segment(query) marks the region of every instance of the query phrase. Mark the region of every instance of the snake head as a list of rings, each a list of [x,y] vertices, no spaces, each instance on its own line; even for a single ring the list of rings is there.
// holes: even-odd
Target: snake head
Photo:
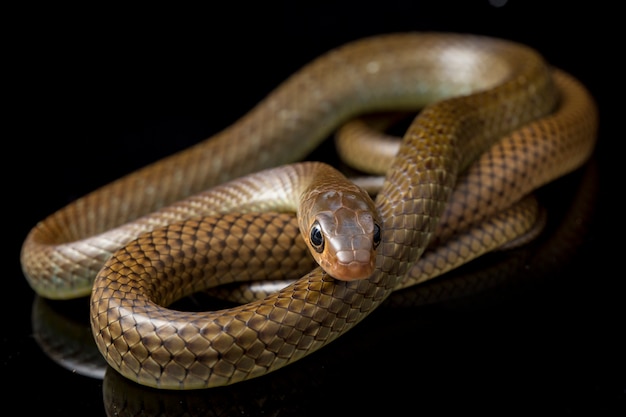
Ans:
[[[365,279],[371,276],[375,269],[376,257],[376,251],[381,239],[381,232],[380,223],[373,203],[366,193],[355,192],[328,191],[318,195],[312,210],[307,231],[304,235],[306,241],[315,260],[328,274],[337,279],[347,281]]]

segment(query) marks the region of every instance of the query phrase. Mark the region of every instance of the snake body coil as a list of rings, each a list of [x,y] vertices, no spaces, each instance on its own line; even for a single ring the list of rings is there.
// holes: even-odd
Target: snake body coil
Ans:
[[[432,33],[411,33],[380,36],[356,41],[325,54],[295,74],[238,122],[204,142],[132,174],[81,199],[38,224],[25,240],[22,255],[24,273],[37,293],[54,299],[91,294],[91,324],[98,348],[111,366],[133,381],[158,388],[191,389],[232,384],[276,370],[316,350],[343,334],[374,310],[392,291],[420,280],[414,267],[434,237],[444,242],[454,233],[495,218],[496,214],[535,188],[582,165],[593,150],[596,125],[595,106],[585,90],[567,75],[549,67],[533,49],[511,42],[478,36]],[[408,128],[374,203],[381,231],[373,273],[366,279],[340,282],[319,268],[307,273],[310,265],[291,211],[300,204],[302,184],[317,178],[324,163],[299,163],[248,174],[302,158],[344,121],[365,112],[424,108]],[[162,307],[194,292],[237,279],[281,278],[284,268],[304,276],[270,297],[235,308],[210,312],[179,312]],[[429,269],[446,269],[445,263],[463,261],[477,244],[475,240],[435,258]],[[503,231],[492,224],[473,236],[494,237]],[[182,198],[209,187],[215,187],[194,197]],[[493,203],[483,203],[490,188]]]

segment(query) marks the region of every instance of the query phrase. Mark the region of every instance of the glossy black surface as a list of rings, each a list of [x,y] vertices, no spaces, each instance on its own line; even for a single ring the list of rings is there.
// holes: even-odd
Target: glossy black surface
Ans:
[[[605,18],[619,12],[599,3],[511,1],[498,8],[486,1],[413,2],[393,0],[374,5],[355,2],[307,7],[289,3],[273,6],[232,4],[193,9],[150,8],[142,11],[117,10],[79,16],[27,11],[20,20],[21,33],[38,34],[11,50],[13,96],[8,120],[16,125],[6,131],[5,167],[12,163],[3,200],[12,219],[5,260],[11,267],[3,276],[2,330],[0,341],[4,403],[21,413],[44,409],[46,415],[334,415],[373,415],[470,413],[500,415],[623,415],[625,381],[624,362],[623,222],[620,201],[624,168],[621,147],[623,77],[619,74],[617,57],[623,51]],[[536,47],[554,64],[581,78],[597,99],[601,116],[600,140],[591,166],[551,186],[541,194],[552,209],[548,232],[535,244],[512,253],[493,256],[460,271],[444,283],[395,295],[353,331],[316,353],[271,375],[230,387],[194,392],[159,392],[132,384],[100,365],[89,334],[87,300],[51,303],[37,298],[22,277],[18,253],[26,233],[39,220],[79,196],[149,162],[195,143],[235,121],[286,77],[314,57],[349,40],[372,34],[408,30],[430,30],[480,33],[513,39]],[[86,353],[96,365],[59,360],[59,346]],[[197,309],[200,299],[185,305]]]

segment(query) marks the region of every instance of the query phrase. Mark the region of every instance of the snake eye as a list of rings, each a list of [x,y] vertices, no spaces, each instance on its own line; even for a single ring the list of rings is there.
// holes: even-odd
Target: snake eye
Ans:
[[[379,225],[378,224],[374,224],[373,236],[373,240],[374,248],[378,247],[381,241],[381,229]]]
[[[323,252],[324,246],[324,238],[320,224],[316,221],[311,227],[310,232],[310,240],[311,244],[315,250],[319,253]]]

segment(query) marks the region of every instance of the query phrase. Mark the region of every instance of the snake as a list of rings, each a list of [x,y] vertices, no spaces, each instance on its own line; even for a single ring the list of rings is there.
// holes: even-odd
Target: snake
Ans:
[[[476,256],[486,243],[511,239],[524,233],[514,232],[500,214],[516,219],[533,204],[528,192],[583,165],[594,150],[598,115],[592,96],[576,78],[548,64],[537,50],[514,41],[471,34],[426,32],[384,34],[352,41],[320,56],[296,72],[235,123],[202,142],[131,173],[76,200],[36,224],[25,239],[20,256],[26,280],[37,294],[54,300],[90,296],[90,322],[96,345],[110,366],[128,379],[153,388],[187,390],[229,385],[268,374],[302,358],[338,338],[374,311],[392,292],[424,280]],[[419,110],[386,165],[383,183],[373,198],[328,163],[303,160],[343,123],[367,112]],[[183,312],[166,306],[190,294],[233,281],[276,279],[286,276],[297,277],[283,288],[258,300],[222,310]],[[422,272],[416,272],[430,253],[435,254]]]

